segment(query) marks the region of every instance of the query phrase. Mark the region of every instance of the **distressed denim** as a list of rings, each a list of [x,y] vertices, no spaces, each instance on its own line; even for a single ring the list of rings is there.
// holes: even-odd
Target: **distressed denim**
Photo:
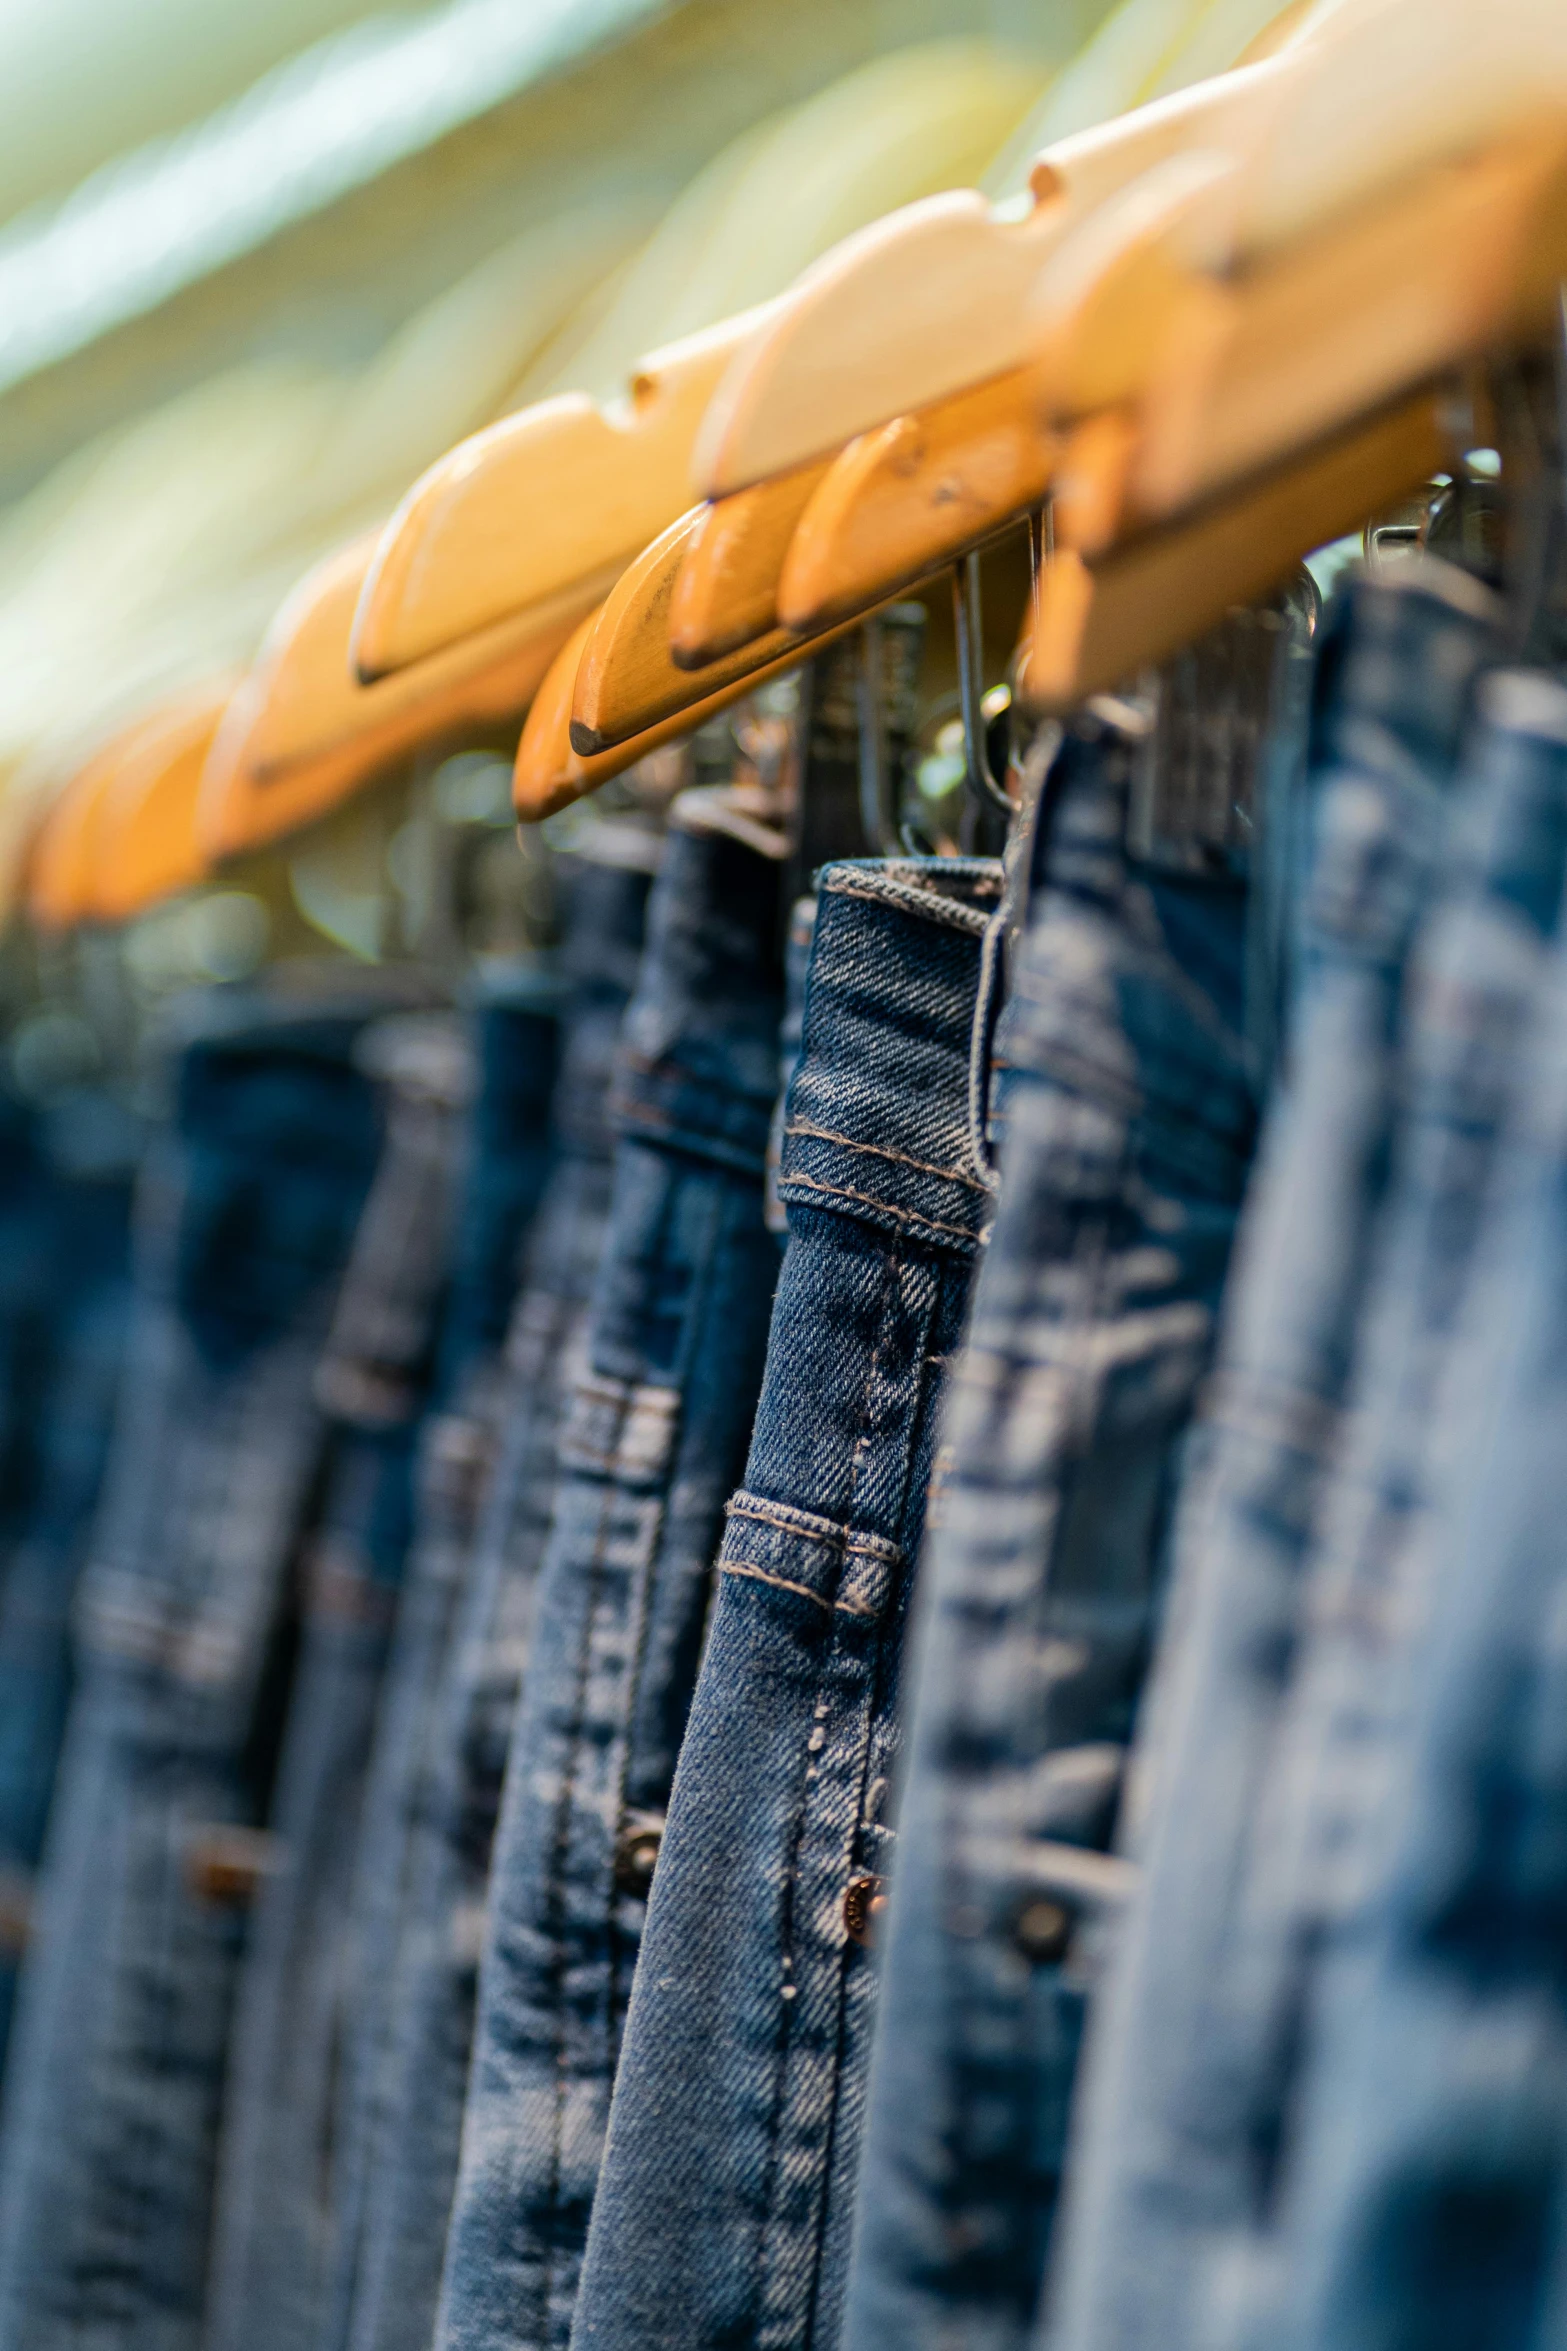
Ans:
[[[365,2345],[431,2335],[458,2150],[475,2006],[482,1918],[505,1759],[530,1637],[533,1596],[554,1494],[559,1420],[602,1251],[609,1207],[611,1135],[605,1107],[616,1045],[640,958],[650,879],[645,863],[603,864],[565,859],[561,1065],[550,1108],[551,1172],[527,1237],[504,1349],[480,1416],[468,1421],[462,1446],[448,1425],[443,1462],[468,1461],[468,1540],[449,1545],[442,1620],[420,1640],[418,1679],[409,1671],[383,1721],[384,1821],[365,1835],[361,1908],[364,1960],[357,2155],[361,2170],[339,2226],[339,2293],[331,2343]]]
[[[729,1502],[709,1635],[675,1779],[628,2017],[572,2338],[580,2351],[703,2351],[706,2346],[831,2346],[839,2333],[875,1995],[870,1933],[893,1838],[887,1799],[896,1755],[900,1655],[947,1365],[957,1345],[990,1194],[971,1154],[966,1104],[983,935],[1000,896],[1000,868],[978,860],[835,864],[823,871],[804,1005],[802,1055],[788,1093],[780,1186],[790,1225],[745,1481]]]
[[[777,1082],[783,991],[779,948],[782,836],[773,856],[725,828],[731,797],[722,790],[685,794],[672,811],[665,861],[650,904],[648,949],[624,1031],[611,1107],[619,1132],[609,1233],[594,1293],[583,1364],[563,1424],[553,1526],[540,1574],[528,1671],[511,1747],[495,1849],[477,2023],[437,2340],[460,2351],[566,2343],[641,1927],[696,1672],[725,1502],[743,1469],[761,1377],[780,1251],[762,1215],[766,1147]]]
[[[1251,1808],[1294,1663],[1302,1580],[1322,1494],[1334,1464],[1389,1163],[1409,944],[1432,885],[1475,677],[1493,650],[1493,607],[1484,589],[1444,565],[1413,561],[1389,584],[1358,583],[1327,645],[1313,727],[1314,862],[1305,894],[1294,1025],[1239,1237],[1210,1402],[1178,1517],[1168,1629],[1139,1732],[1124,1836],[1142,1872],[1095,2009],[1073,2143],[1054,2337],[1073,2351],[1185,2351],[1206,2344],[1203,2290],[1214,2240],[1245,2207],[1249,2153],[1222,2121],[1223,2084],[1196,2080],[1205,2052],[1223,2050],[1230,1954]]]
[[[36,1365],[35,1448],[23,1518],[0,1575],[0,2066],[4,2059],[18,1968],[29,1930],[35,1874],[43,1844],[71,1690],[70,1617],[106,1461],[130,1307],[130,1206],[139,1128],[110,1102],[83,1096],[62,1104],[44,1124],[45,1216],[28,1243],[42,1296],[42,1350]]]
[[[114,2344],[183,2351],[199,2342],[224,2062],[243,1935],[239,1914],[202,1892],[195,1865],[212,1830],[260,1820],[276,1752],[280,1631],[291,1568],[310,1517],[326,1432],[311,1381],[380,1143],[378,1097],[351,1055],[362,1020],[343,1004],[321,1013],[261,993],[221,998],[179,1057],[173,1125],[146,1177],[140,1204],[139,1298],[106,1486],[78,1611],[79,1675],[42,1875],[38,1930],[24,1975],[0,2145],[0,2342],[34,2351]]]
[[[898,1859],[880,1962],[883,1978],[845,2341],[850,2351],[1020,2344],[1033,2317],[1054,2209],[1088,1978],[1077,1918],[1118,1893],[1126,1865],[1107,1854],[1164,1572],[1169,1511],[1197,1383],[1205,1370],[1256,1124],[1243,1021],[1248,891],[1228,870],[1191,878],[1141,863],[1124,849],[1132,746],[1088,715],[1070,728],[1051,769],[1025,940],[994,1058],[1004,1122],[998,1206],[944,1420],[942,1480],[922,1563],[908,1772],[900,1803]]]
[[[1545,1795],[1526,1760],[1505,1761],[1514,1702],[1485,1677],[1520,1630],[1504,1592],[1491,1619],[1498,1534],[1540,1506],[1536,1471],[1510,1519],[1497,1473],[1524,1474],[1512,1441],[1514,1415],[1543,1409],[1548,1379],[1522,1404],[1508,1373],[1526,1316],[1520,1273],[1550,1295],[1561,1236],[1537,1220],[1539,1188],[1559,1180],[1531,1102],[1550,1098],[1559,989],[1547,973],[1567,865],[1567,689],[1539,675],[1502,672],[1485,681],[1452,828],[1448,889],[1425,923],[1412,964],[1406,1059],[1388,1210],[1363,1324],[1344,1442],[1309,1573],[1301,1663],[1258,1805],[1234,1966],[1236,2122],[1255,2151],[1250,2225],[1218,2253],[1213,2281],[1214,2340],[1521,2345],[1544,2266],[1531,2241],[1553,2189],[1541,2147],[1509,2133],[1560,2072],[1560,2025],[1540,2043],[1536,2083],[1507,2082],[1540,2018],[1501,1949],[1533,1893],[1509,1879],[1514,1836],[1499,1806],[1522,1822]],[[1431,1623],[1468,1643],[1458,1684],[1476,1672],[1497,1712],[1466,1767],[1486,1776],[1487,1794],[1454,1786],[1454,1732],[1475,1698],[1432,1676]],[[1553,1690],[1548,1600],[1538,1595],[1538,1656],[1515,1667]],[[1429,1911],[1433,1868],[1472,1876]],[[1408,1809],[1412,1752],[1434,1776]],[[1421,1816],[1433,1798],[1455,1809],[1439,1827]]]
[[[226,2090],[206,2340],[209,2350],[317,2351],[334,2221],[330,2125],[334,2061],[354,1989],[346,1980],[348,1909],[363,1788],[377,1703],[409,1540],[415,1434],[428,1387],[449,1263],[459,1120],[472,1084],[469,1054],[454,1015],[426,1014],[374,1024],[361,1042],[360,1059],[386,1085],[386,1137],[314,1386],[336,1423],[321,1522],[309,1545],[274,1797],[267,1820],[274,1844],[254,1908],[238,1995]]]

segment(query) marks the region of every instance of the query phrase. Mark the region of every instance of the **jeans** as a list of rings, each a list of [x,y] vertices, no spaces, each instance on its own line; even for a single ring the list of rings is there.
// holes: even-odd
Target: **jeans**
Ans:
[[[1073,2145],[1053,2338],[1077,2351],[1206,2345],[1203,2285],[1211,2246],[1245,2206],[1249,2151],[1227,2127],[1222,2057],[1238,1885],[1252,1803],[1293,1668],[1302,1578],[1322,1494],[1333,1467],[1389,1162],[1407,954],[1438,860],[1452,773],[1478,670],[1493,648],[1493,607],[1484,589],[1444,565],[1411,562],[1390,584],[1359,584],[1327,642],[1314,717],[1311,791],[1317,841],[1302,917],[1294,1025],[1239,1237],[1210,1402],[1177,1519],[1169,1625],[1138,1736],[1124,1836],[1143,1873],[1095,2009]]]
[[[1537,675],[1499,674],[1486,682],[1453,818],[1448,889],[1424,925],[1412,966],[1402,1107],[1385,1224],[1362,1326],[1342,1454],[1314,1547],[1299,1668],[1258,1805],[1236,1956],[1238,2117],[1258,2151],[1248,2223],[1214,2263],[1215,2327],[1255,2343],[1522,2343],[1544,2262],[1530,2244],[1552,2173],[1533,2134],[1563,2052],[1557,2025],[1538,2042],[1536,2081],[1508,2080],[1555,1993],[1522,1988],[1532,1962],[1513,1938],[1537,1892],[1512,1878],[1515,1827],[1554,1799],[1506,1725],[1552,1686],[1548,1601],[1537,1583],[1511,1623],[1509,1529],[1529,1547],[1545,1493],[1522,1430],[1549,1406],[1550,1378],[1535,1358],[1519,1391],[1529,1289],[1550,1294],[1561,1241],[1539,1196],[1560,1180],[1551,1127],[1562,887],[1567,875],[1567,691]],[[1567,2146],[1556,2134],[1557,2189]]]
[[[329,2122],[334,2062],[349,2001],[347,1923],[357,1832],[374,1719],[410,1534],[414,1438],[431,1368],[450,1251],[459,1121],[472,1078],[463,1035],[450,1015],[430,1014],[373,1024],[359,1056],[387,1085],[386,1139],[314,1385],[336,1420],[321,1521],[309,1547],[269,1830],[276,1844],[253,1910],[228,2067],[206,2341],[210,2351],[242,2351],[248,2345],[315,2351],[327,2285],[334,2210]]]
[[[788,1093],[780,1186],[790,1228],[745,1481],[729,1502],[712,1616],[650,1899],[582,2276],[574,2340],[581,2350],[832,2345],[840,2323],[876,1989],[870,1938],[893,1839],[887,1800],[896,1753],[899,1668],[912,1566],[921,1538],[945,1369],[957,1344],[990,1193],[970,1151],[967,1101],[982,940],[1001,887],[998,867],[973,860],[835,864],[824,869],[804,1004],[803,1052]]]
[[[466,2350],[566,2344],[633,1970],[699,1654],[725,1501],[743,1468],[761,1376],[780,1251],[763,1220],[763,1179],[783,1007],[779,943],[781,862],[725,830],[730,796],[721,790],[685,794],[672,811],[665,861],[650,904],[648,948],[626,1023],[611,1104],[619,1132],[608,1237],[594,1292],[583,1363],[563,1425],[553,1525],[540,1574],[530,1657],[511,1747],[495,1849],[475,2039],[437,2342]]]
[[[996,1072],[1004,1116],[1000,1196],[944,1418],[942,1480],[921,1570],[913,1702],[896,1871],[881,1959],[883,1978],[845,2341],[852,2351],[1020,2344],[1036,2306],[1058,2187],[1096,1913],[1119,1892],[1126,1866],[1107,1854],[1165,1567],[1168,1516],[1196,1387],[1205,1370],[1256,1124],[1243,1021],[1248,892],[1227,869],[1199,879],[1139,862],[1124,850],[1132,745],[1085,715],[1056,753],[1036,855],[1029,930],[997,1041]]]
[[[47,1299],[37,1373],[37,1440],[23,1516],[0,1579],[0,2066],[4,2060],[18,1971],[30,1926],[34,1876],[41,1856],[71,1692],[70,1617],[105,1466],[130,1306],[130,1206],[138,1131],[110,1102],[79,1098],[48,1124],[55,1133],[45,1161],[50,1183],[42,1229],[32,1237],[32,1266]]]
[[[139,1298],[106,1486],[78,1611],[79,1674],[42,1875],[38,1930],[24,1976],[0,2146],[0,2342],[20,2346],[196,2345],[201,2322],[223,2068],[244,1930],[202,1871],[212,1832],[260,1821],[275,1759],[285,1588],[310,1512],[326,1434],[311,1380],[380,1142],[378,1097],[351,1054],[363,1018],[344,1005],[318,1013],[258,994],[220,997],[179,1056],[172,1129],[146,1171],[139,1209]]]
[[[650,883],[646,867],[566,860],[559,1069],[549,1108],[550,1174],[525,1238],[502,1355],[479,1355],[458,1409],[443,1415],[429,1457],[430,1482],[450,1497],[440,1514],[431,1509],[404,1610],[409,1636],[383,1708],[375,1784],[380,1799],[363,1836],[359,1901],[362,1992],[349,2123],[355,2168],[340,2211],[333,2346],[418,2336],[422,2351],[432,2329],[458,2150],[476,1995],[479,1934],[507,1745],[528,1647],[533,1596],[554,1490],[559,1415],[602,1247],[608,1212],[610,1135],[605,1105],[615,1047],[639,959]]]
[[[523,1241],[549,1174],[548,1113],[559,1061],[560,982],[549,968],[522,966],[493,973],[471,1009],[475,1088],[468,1117],[450,1284],[437,1349],[432,1406],[418,1430],[411,1473],[414,1524],[387,1655],[379,1673],[373,1735],[360,1801],[353,1884],[347,1893],[340,2050],[331,2075],[331,2241],[321,2334],[331,2345],[345,2342],[367,2189],[367,2133],[406,1894],[406,1849],[421,1742],[493,1452],[502,1387],[499,1353]]]

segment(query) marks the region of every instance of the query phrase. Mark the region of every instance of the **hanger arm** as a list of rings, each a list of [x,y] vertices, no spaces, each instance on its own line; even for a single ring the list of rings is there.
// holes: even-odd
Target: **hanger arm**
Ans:
[[[776,628],[778,577],[798,522],[832,462],[823,458],[700,509],[682,558],[669,609],[669,646],[674,661],[681,669],[699,669]]]
[[[583,624],[557,657],[532,704],[519,744],[514,773],[514,805],[520,822],[536,822],[588,795],[656,749],[691,732],[757,688],[794,667],[811,652],[843,631],[833,631],[803,647],[793,639],[784,653],[729,679],[728,683],[604,751],[586,756],[574,750],[571,739],[572,707],[583,653],[601,616],[596,614]]]
[[[1037,386],[1029,370],[1018,370],[859,437],[833,463],[801,517],[778,579],[776,606],[779,624],[804,632],[845,620],[933,573],[1039,507],[1049,490],[1058,454],[1058,440],[1040,421]]]
[[[691,446],[705,408],[735,350],[774,306],[769,304],[655,352],[639,363],[621,400],[604,407],[584,394],[564,395],[507,418],[462,442],[417,482],[389,524],[376,553],[353,626],[353,659],[362,682],[374,681],[569,590],[595,602],[634,553],[688,505]]]
[[[1354,528],[1368,514],[1413,489],[1452,461],[1442,390],[1428,387],[1173,522],[1151,528],[1094,557],[1063,549],[1046,567],[1022,685],[1029,706],[1043,713],[1060,713],[1166,659],[1218,621],[1227,609],[1262,594],[1310,549]]]
[[[1002,217],[975,191],[939,196],[905,208],[841,243],[801,276],[781,310],[747,334],[717,388],[695,448],[693,482],[700,495],[717,500],[839,448],[856,435],[1024,365],[1030,354],[1025,298],[1042,264],[1069,230],[1115,191],[1174,153],[1233,143],[1242,122],[1297,65],[1293,51],[1197,85],[1052,146],[1035,161],[1031,208],[1021,220]]]
[[[104,801],[95,827],[86,912],[107,923],[121,923],[203,880],[211,869],[195,830],[197,799],[207,754],[239,678],[227,674],[199,692],[162,711],[128,743],[118,774]]]
[[[363,540],[329,559],[306,578],[281,610],[250,673],[228,707],[208,758],[198,821],[207,855],[220,858],[271,842],[337,806],[390,767],[417,752],[506,739],[517,725],[557,650],[582,615],[581,595],[568,594],[366,688],[355,683],[348,667],[348,634],[371,550]]]

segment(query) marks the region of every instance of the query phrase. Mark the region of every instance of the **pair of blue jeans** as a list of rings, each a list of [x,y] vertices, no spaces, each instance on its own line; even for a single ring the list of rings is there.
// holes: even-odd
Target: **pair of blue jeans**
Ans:
[[[770,856],[751,826],[731,832],[731,795],[722,788],[685,794],[672,809],[664,865],[650,902],[648,947],[623,1034],[610,1108],[618,1130],[610,1222],[580,1368],[561,1431],[559,1476],[494,1852],[478,2016],[437,2341],[467,2351],[566,2342],[640,1933],[697,1667],[724,1504],[745,1462],[780,1256],[762,1216],[766,1143],[777,1087],[783,984],[780,949],[783,837]]]
[[[3,2066],[18,1970],[29,1931],[35,1875],[43,1845],[71,1689],[70,1618],[106,1460],[131,1299],[130,1210],[140,1127],[109,1099],[80,1095],[40,1122],[46,1197],[38,1224],[12,1227],[3,1245],[22,1244],[27,1270],[39,1285],[40,1347],[23,1351],[37,1384],[23,1514],[0,1564],[0,2070]]]
[[[311,1383],[381,1141],[377,1092],[352,1056],[369,1004],[318,1012],[259,993],[225,996],[205,1011],[178,1057],[172,1124],[148,1165],[139,1202],[138,1301],[106,1485],[78,1610],[79,1675],[42,1874],[38,1926],[23,1981],[0,2143],[0,2342],[26,2347],[136,2339],[194,2348],[201,2329],[223,2071],[244,1931],[238,1914],[207,1891],[201,1855],[214,1830],[259,1823],[277,1750],[280,1646],[289,1573],[311,1519],[327,1434]]]
[[[1065,2228],[1047,2338],[1077,2351],[1207,2345],[1213,2249],[1246,2209],[1257,2150],[1234,2126],[1235,1944],[1253,1805],[1299,1656],[1300,1609],[1315,1527],[1339,1457],[1351,1371],[1389,1181],[1411,945],[1439,871],[1455,766],[1481,668],[1494,656],[1496,611],[1486,590],[1446,565],[1413,560],[1386,583],[1360,582],[1328,632],[1312,729],[1311,813],[1316,843],[1303,901],[1294,1020],[1240,1233],[1211,1393],[1178,1517],[1169,1622],[1139,1734],[1124,1841],[1141,1874],[1095,2007],[1072,2147]]]
[[[543,1189],[510,1263],[504,1346],[475,1354],[462,1391],[432,1429],[420,1540],[378,1739],[374,1811],[366,1820],[356,1912],[361,1953],[347,2179],[340,2207],[331,2344],[427,2343],[433,2328],[473,2027],[480,1932],[504,1763],[529,1641],[533,1596],[553,1498],[559,1418],[607,1228],[611,1139],[605,1104],[620,1030],[641,955],[650,880],[647,838],[637,833],[625,861],[559,860],[564,922],[557,980],[560,1032],[547,1118]]]
[[[1549,2113],[1563,2053],[1553,1938],[1564,1895],[1547,1858],[1562,1783],[1549,1758],[1558,1669],[1551,1656],[1558,1476],[1538,1443],[1557,1400],[1551,1363],[1561,1290],[1561,900],[1567,873],[1567,689],[1538,673],[1497,672],[1483,683],[1450,830],[1447,883],[1412,956],[1400,1121],[1386,1213],[1358,1341],[1345,1439],[1313,1549],[1298,1669],[1259,1799],[1236,1957],[1242,2119],[1261,2150],[1247,2222],[1215,2264],[1212,2302],[1227,2343],[1533,2343],[1547,2286],[1549,2210],[1567,2182],[1567,2139]]]
[[[1000,898],[1000,868],[980,860],[832,864],[823,871],[804,999],[802,1053],[787,1095],[779,1189],[790,1223],[745,1479],[728,1504],[712,1615],[649,1902],[583,2270],[573,2338],[581,2351],[834,2343],[840,2325],[876,1986],[870,1941],[893,1840],[890,1812],[903,1636],[948,1364],[957,1346],[990,1195],[969,1141],[969,1073],[984,933]]]
[[[995,1052],[1001,1190],[942,1429],[945,1472],[922,1559],[908,1744],[844,2341],[851,2351],[1022,2344],[1031,2325],[1047,2255],[1097,1922],[1122,1891],[1126,1865],[1109,1854],[1132,1727],[1162,1592],[1170,1510],[1195,1394],[1206,1367],[1256,1126],[1244,1024],[1249,895],[1241,871],[1184,874],[1137,858],[1126,847],[1129,789],[1140,746],[1091,710],[1072,723],[1053,758],[1035,851],[1029,922]]]
[[[250,1918],[225,2089],[213,2263],[205,2335],[208,2351],[244,2351],[248,2345],[316,2351],[329,2279],[334,2205],[330,2127],[334,2064],[350,1999],[348,1916],[364,1778],[411,1528],[413,1459],[449,1270],[461,1119],[471,1090],[470,1054],[455,1015],[431,1012],[374,1023],[361,1041],[360,1060],[384,1086],[385,1140],[314,1382],[318,1399],[334,1418],[322,1509],[303,1558],[278,1768],[266,1824],[272,1841]]]

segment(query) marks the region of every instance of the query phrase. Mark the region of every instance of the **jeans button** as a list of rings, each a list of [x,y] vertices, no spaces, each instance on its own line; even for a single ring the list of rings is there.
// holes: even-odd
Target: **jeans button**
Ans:
[[[1033,1964],[1043,1964],[1058,1960],[1063,1956],[1072,1931],[1073,1919],[1071,1912],[1058,1901],[1040,1898],[1030,1900],[1018,1915],[1013,1928],[1013,1940],[1024,1958]]]
[[[615,1884],[620,1891],[640,1899],[647,1899],[661,1846],[662,1823],[644,1818],[633,1818],[622,1827],[616,1842],[614,1865]]]
[[[852,1879],[845,1891],[842,1912],[845,1929],[851,1940],[862,1947],[872,1947],[881,1915],[886,1905],[883,1878],[867,1872]]]

